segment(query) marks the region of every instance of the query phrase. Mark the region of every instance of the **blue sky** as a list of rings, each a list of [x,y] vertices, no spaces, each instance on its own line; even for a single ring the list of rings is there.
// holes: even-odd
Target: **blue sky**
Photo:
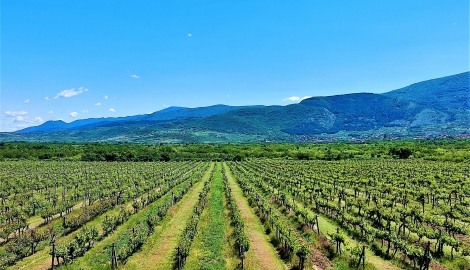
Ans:
[[[169,106],[199,107],[217,104],[240,105],[280,105],[298,102],[304,96],[321,96],[355,92],[386,92],[420,81],[469,71],[469,0],[441,1],[428,0],[380,1],[107,1],[33,1],[1,0],[1,86],[0,131],[12,131],[51,120],[61,119],[67,122],[82,118],[126,116],[154,112]]]

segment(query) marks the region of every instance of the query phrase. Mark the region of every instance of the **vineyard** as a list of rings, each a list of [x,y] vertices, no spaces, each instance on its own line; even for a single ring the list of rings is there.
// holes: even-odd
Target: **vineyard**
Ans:
[[[252,159],[245,161],[206,162],[202,161],[130,162],[36,161],[2,161],[0,168],[0,269],[440,269],[470,269],[470,167],[468,162],[388,159],[310,160]]]

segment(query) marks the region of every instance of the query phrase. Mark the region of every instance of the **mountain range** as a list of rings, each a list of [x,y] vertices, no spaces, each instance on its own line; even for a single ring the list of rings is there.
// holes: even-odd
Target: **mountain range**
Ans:
[[[314,141],[360,139],[407,138],[419,136],[468,136],[470,132],[470,110],[469,71],[460,74],[419,82],[403,88],[381,94],[365,93],[358,93],[330,96],[320,96],[304,99],[300,103],[284,106],[237,106],[217,105],[197,108],[171,107],[149,114],[115,118],[94,118],[78,120],[70,123],[59,121],[48,121],[38,126],[30,127],[14,132],[0,134],[0,141],[42,141],[98,142],[189,143],[201,142],[210,143],[233,142],[291,141]]]

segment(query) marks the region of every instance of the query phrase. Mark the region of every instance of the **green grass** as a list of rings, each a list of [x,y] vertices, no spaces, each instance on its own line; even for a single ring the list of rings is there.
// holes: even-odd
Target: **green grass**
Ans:
[[[245,269],[253,270],[262,269],[286,269],[288,268],[280,258],[274,247],[272,246],[266,233],[265,228],[250,206],[240,187],[236,182],[230,170],[230,167],[225,163],[223,163],[226,173],[228,179],[228,183],[232,190],[232,194],[237,204],[245,223],[245,231],[249,238],[251,247],[245,254]]]
[[[224,212],[224,190],[220,163],[218,163],[216,169],[209,196],[207,205],[202,216],[198,226],[198,234],[194,241],[186,264],[184,269],[226,269],[226,263],[223,252],[224,246],[228,244],[225,240],[225,228],[226,218]]]
[[[98,243],[82,257],[77,259],[74,263],[70,265],[64,266],[65,269],[108,269],[110,264],[109,253],[108,249],[111,244],[119,239],[119,236],[127,230],[129,230],[150,213],[155,210],[161,203],[171,197],[171,191],[178,187],[179,185],[172,189],[159,199],[140,211],[136,214],[132,215],[125,223],[117,228],[112,234],[107,237],[102,241]]]
[[[196,184],[177,204],[170,209],[168,215],[165,217],[160,225],[155,227],[155,233],[151,235],[140,251],[131,256],[125,265],[122,265],[120,269],[171,269],[174,263],[175,254],[175,250],[178,244],[182,231],[191,217],[194,208],[199,198],[198,194],[202,191],[204,184],[209,178],[210,174],[214,166],[212,162],[207,169],[203,179]]]
[[[38,252],[31,256],[25,258],[17,263],[9,269],[33,269],[41,267],[39,266],[47,265],[47,267],[50,267],[50,263],[51,255],[49,256],[50,246],[46,246],[44,249]],[[65,243],[69,242],[73,240],[76,234],[77,234],[83,230],[83,228],[93,227],[100,227],[106,215],[113,215],[119,212],[119,208],[114,208],[96,218],[91,221],[86,223],[82,228],[71,233],[63,237],[59,238],[58,244]]]
[[[399,269],[399,267],[395,266],[392,262],[385,260],[380,257],[375,255],[370,249],[366,249],[366,263],[371,264],[370,269],[375,267],[375,269]],[[341,227],[321,214],[318,214],[318,219],[320,231],[323,234],[327,236],[329,232],[330,233],[334,233],[338,227],[341,231],[345,231]],[[357,247],[363,245],[345,233],[343,235],[345,239],[345,246],[342,247],[343,249]],[[347,266],[342,259],[338,259],[333,261],[336,265],[338,262],[341,266],[340,269],[345,269],[343,268]],[[303,204],[297,203],[297,207],[304,208]],[[313,211],[308,210],[311,215],[315,215]]]

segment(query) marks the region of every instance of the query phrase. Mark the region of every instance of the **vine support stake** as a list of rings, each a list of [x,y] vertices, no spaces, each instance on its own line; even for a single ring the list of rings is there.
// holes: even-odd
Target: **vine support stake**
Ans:
[[[55,249],[55,242],[56,241],[52,240],[52,258],[51,269],[54,269],[54,265]]]
[[[112,262],[111,267],[111,269],[118,269],[118,266],[116,252],[116,247],[114,242],[112,245],[111,264]]]
[[[245,251],[244,247],[242,244],[240,248],[241,248],[240,256],[241,260],[241,269],[244,269],[244,260],[245,254],[244,256]]]
[[[180,270],[182,266],[182,258],[180,250],[180,249],[179,245],[177,248],[177,252],[178,266],[178,270]]]
[[[317,233],[320,234],[320,231],[318,219],[318,215],[315,216],[316,221]]]

